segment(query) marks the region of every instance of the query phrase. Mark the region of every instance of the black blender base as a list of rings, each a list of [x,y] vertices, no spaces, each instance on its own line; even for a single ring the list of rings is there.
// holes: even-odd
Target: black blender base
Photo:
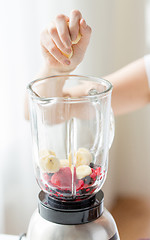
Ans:
[[[95,220],[101,216],[103,212],[103,207],[104,195],[102,191],[101,191],[96,195],[90,197],[86,199],[78,201],[69,201],[59,200],[55,198],[52,197],[46,193],[42,191],[39,194],[39,203],[38,205],[39,213],[45,220],[50,221],[54,223],[66,225],[75,225],[87,223]]]
[[[119,238],[118,239],[118,234],[116,232],[115,235],[111,238],[108,240],[118,240]]]
[[[67,240],[65,239],[74,240],[76,239],[81,240],[99,240],[97,239],[106,240],[119,240],[118,231],[114,220],[110,213],[104,208],[104,195],[102,191],[95,195],[83,200],[69,201],[65,201],[56,199],[41,191],[39,194],[39,201],[38,208],[33,215],[30,222],[27,235],[27,240],[62,240]]]

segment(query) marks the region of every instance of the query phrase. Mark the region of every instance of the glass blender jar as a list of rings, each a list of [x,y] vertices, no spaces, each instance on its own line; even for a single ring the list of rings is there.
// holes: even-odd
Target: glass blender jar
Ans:
[[[108,162],[108,152],[113,136],[110,136],[111,94],[112,88],[111,84],[105,80],[94,78],[79,76],[56,76],[38,80],[31,83],[28,88],[30,93],[30,115],[32,127],[34,162],[34,170],[37,181],[42,190],[47,193],[56,198],[67,200],[76,199],[82,199],[90,196],[100,190],[106,178]],[[69,94],[76,91],[76,96],[71,97]],[[111,135],[114,134],[112,129]]]
[[[42,190],[39,195],[39,210],[34,214],[29,227],[28,236],[28,240],[34,240],[36,234],[36,239],[67,239],[61,236],[59,238],[49,235],[50,230],[45,230],[46,226],[50,229],[49,223],[58,225],[77,225],[92,222],[99,218],[103,215],[102,222],[108,222],[108,231],[103,229],[107,237],[101,239],[109,239],[115,234],[116,238],[112,239],[119,239],[115,223],[112,217],[109,213],[104,213],[103,204],[103,194],[100,190],[100,199],[96,201],[96,193],[101,189],[107,174],[109,149],[112,143],[114,135],[114,121],[113,114],[111,110],[111,99],[112,85],[108,81],[98,78],[73,75],[64,75],[60,76],[53,76],[36,80],[30,83],[28,87],[29,94],[30,116],[33,144],[34,171],[37,182]],[[44,228],[41,237],[38,238],[35,231],[39,222]],[[112,222],[111,231],[109,228]],[[89,239],[96,239],[92,237]],[[44,233],[48,231],[48,234]],[[70,237],[69,239],[75,239]]]

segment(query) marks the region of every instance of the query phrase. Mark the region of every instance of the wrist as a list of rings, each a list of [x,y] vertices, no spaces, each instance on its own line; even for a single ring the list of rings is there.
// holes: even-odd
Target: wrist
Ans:
[[[58,71],[53,68],[52,69],[49,65],[45,64],[41,67],[40,71],[37,76],[39,78],[44,78],[49,76],[58,75],[59,74]]]
[[[44,64],[41,69],[38,75],[38,78],[42,78],[50,76],[59,75],[68,75],[73,71],[69,70],[66,70],[66,71],[63,69],[59,68],[59,70],[50,66],[50,64],[44,63]]]

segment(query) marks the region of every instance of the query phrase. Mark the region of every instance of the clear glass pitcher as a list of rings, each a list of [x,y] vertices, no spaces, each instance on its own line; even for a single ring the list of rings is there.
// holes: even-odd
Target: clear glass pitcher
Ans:
[[[64,76],[53,76],[31,82],[28,87],[29,94],[30,116],[33,143],[34,168],[37,181],[42,190],[46,192],[55,198],[67,200],[76,199],[82,199],[94,194],[101,189],[107,175],[108,157],[109,149],[113,140],[114,132],[113,114],[111,110],[111,99],[112,85],[108,81],[98,78],[73,75],[68,75]]]

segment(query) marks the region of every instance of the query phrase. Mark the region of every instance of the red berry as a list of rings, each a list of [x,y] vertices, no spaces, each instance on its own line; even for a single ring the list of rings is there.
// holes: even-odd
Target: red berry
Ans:
[[[93,171],[90,175],[90,177],[94,180],[96,180],[97,174],[94,172]]]
[[[94,188],[90,193],[92,194],[95,190]]]
[[[84,184],[84,188],[88,188],[90,186],[88,184]]]
[[[86,192],[89,192],[91,190],[88,188],[87,187]]]
[[[99,175],[100,177],[101,171],[101,167],[98,167],[95,171],[98,177]]]
[[[83,188],[84,184],[84,181],[82,180],[78,180],[77,184],[76,185],[76,189],[77,191]]]
[[[61,187],[68,189],[66,190],[71,190],[72,184],[72,175],[71,171],[69,167],[62,167],[64,168],[60,168],[60,170],[53,175],[51,179],[52,184],[56,185],[58,187],[63,188]]]

